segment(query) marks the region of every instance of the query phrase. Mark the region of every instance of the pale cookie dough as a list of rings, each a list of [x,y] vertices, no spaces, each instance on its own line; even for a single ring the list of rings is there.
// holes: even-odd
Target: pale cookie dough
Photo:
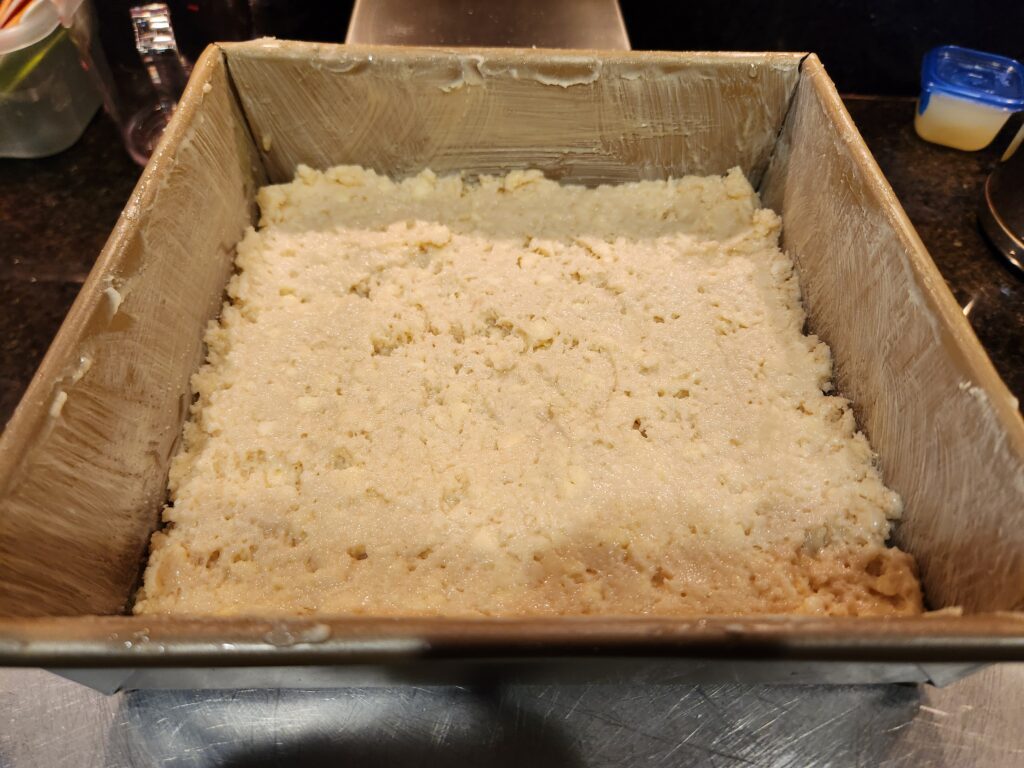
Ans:
[[[470,182],[425,172],[399,183],[354,166],[320,172],[301,166],[294,182],[260,190],[261,221],[241,242],[223,314],[207,331],[208,360],[192,381],[198,396],[171,472],[167,527],[155,534],[136,613],[299,615],[322,614],[479,616],[549,614],[901,614],[921,611],[921,596],[912,557],[885,544],[902,502],[884,483],[846,400],[831,394],[831,358],[825,343],[803,333],[804,315],[792,262],[778,247],[779,217],[763,208],[739,169],[724,176],[590,188],[558,185],[534,171]]]

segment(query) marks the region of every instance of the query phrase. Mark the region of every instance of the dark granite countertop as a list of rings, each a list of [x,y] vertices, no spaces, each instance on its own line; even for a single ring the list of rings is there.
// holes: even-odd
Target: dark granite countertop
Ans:
[[[131,192],[140,170],[123,151],[116,129],[104,115],[98,115],[75,146],[56,157],[32,161],[0,159],[0,299],[5,307],[0,317],[0,423],[5,423],[35,370]],[[918,139],[912,128],[913,100],[897,98],[847,97],[851,114],[1002,377],[1019,399],[1024,397],[1024,280],[998,258],[977,229],[975,214],[982,184],[1008,140],[1006,130],[992,148],[978,153],[964,153],[934,146]]]

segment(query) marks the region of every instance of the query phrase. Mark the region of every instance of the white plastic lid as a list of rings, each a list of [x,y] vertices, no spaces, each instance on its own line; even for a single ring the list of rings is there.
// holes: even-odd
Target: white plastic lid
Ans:
[[[70,26],[72,18],[84,0],[37,0],[31,4],[17,24],[6,29],[0,30],[0,55],[10,53],[30,46],[47,37],[61,22],[65,26]]]

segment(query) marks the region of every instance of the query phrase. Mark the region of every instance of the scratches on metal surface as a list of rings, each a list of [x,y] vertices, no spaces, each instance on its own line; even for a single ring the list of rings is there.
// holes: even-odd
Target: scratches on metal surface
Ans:
[[[353,688],[316,690],[140,691],[107,697],[36,670],[0,670],[0,767],[29,768],[168,766],[174,768],[269,768],[273,766],[375,764],[394,766],[524,766],[529,768],[625,765],[802,768],[811,764],[903,768],[921,765],[983,765],[995,768],[1024,765],[1024,735],[1018,725],[1024,714],[1024,664],[992,668],[946,689],[903,686],[607,685]]]

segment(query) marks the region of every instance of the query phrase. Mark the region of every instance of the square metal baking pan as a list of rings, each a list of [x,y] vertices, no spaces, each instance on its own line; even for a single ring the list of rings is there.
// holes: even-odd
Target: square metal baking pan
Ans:
[[[946,681],[979,664],[1024,658],[1024,433],[1016,401],[998,377],[847,114],[815,55],[767,53],[663,53],[358,47],[263,41],[211,46],[199,61],[173,121],[0,442],[0,664],[50,667],[102,689],[244,685],[308,685],[493,677],[604,680]],[[189,378],[202,361],[202,330],[220,308],[237,241],[255,218],[254,194],[261,184],[290,180],[298,163],[321,167],[354,162],[397,177],[420,171],[494,173],[530,166],[566,182],[590,185],[694,174],[719,174],[738,164],[784,223],[782,246],[796,259],[811,329],[832,347],[838,384],[880,457],[886,481],[904,497],[906,511],[895,541],[917,558],[930,607],[963,609],[907,619],[828,619],[789,617],[689,619],[604,618],[489,620],[335,618],[314,620],[192,619],[126,615],[165,496],[167,469],[191,401]]]

